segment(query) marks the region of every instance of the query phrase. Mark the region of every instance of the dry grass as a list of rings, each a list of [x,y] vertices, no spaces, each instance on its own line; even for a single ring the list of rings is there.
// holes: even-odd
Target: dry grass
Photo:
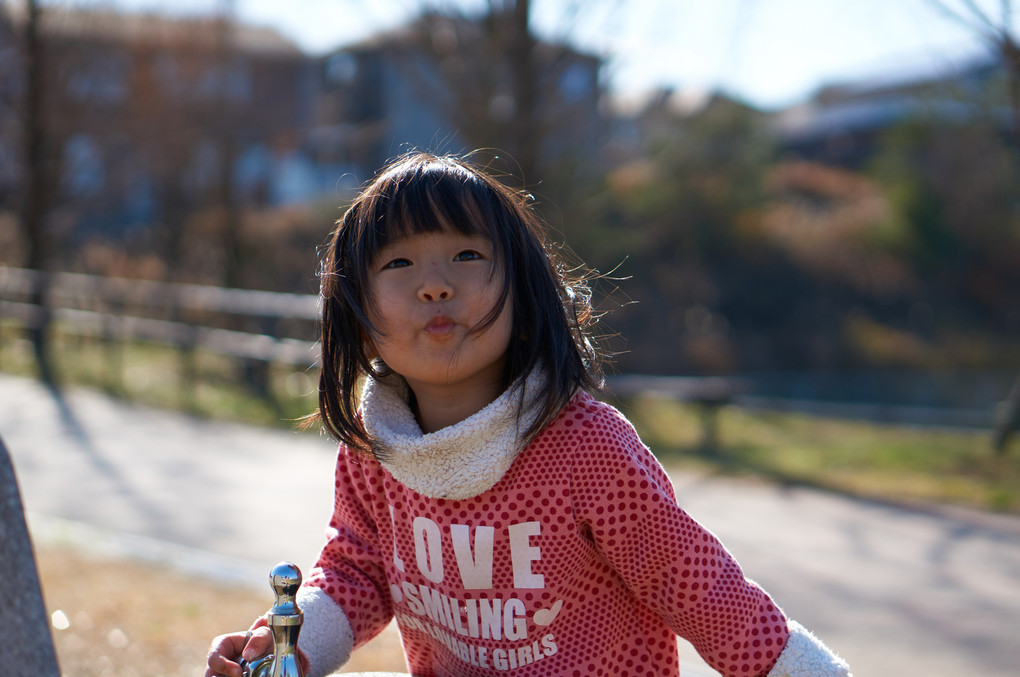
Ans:
[[[218,634],[245,628],[273,604],[269,589],[262,593],[241,587],[227,587],[203,581],[173,570],[139,562],[110,559],[62,545],[37,547],[36,553],[48,614],[55,621],[52,631],[62,674],[71,677],[193,677],[204,674],[205,658],[211,639]],[[377,638],[358,651],[343,671],[406,670],[396,628],[392,624]]]

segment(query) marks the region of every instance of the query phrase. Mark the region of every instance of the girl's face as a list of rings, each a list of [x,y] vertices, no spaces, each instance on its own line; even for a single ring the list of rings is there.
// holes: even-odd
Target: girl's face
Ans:
[[[383,246],[373,259],[369,275],[368,316],[378,331],[371,339],[378,356],[394,371],[403,376],[419,400],[462,395],[479,399],[479,410],[500,394],[502,372],[511,332],[511,303],[507,302],[495,322],[479,333],[476,328],[486,320],[501,295],[502,272],[495,269],[492,244],[487,237],[444,230],[439,232],[411,234]]]

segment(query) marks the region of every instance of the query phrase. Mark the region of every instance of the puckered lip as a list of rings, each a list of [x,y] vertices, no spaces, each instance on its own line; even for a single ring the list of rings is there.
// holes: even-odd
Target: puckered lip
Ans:
[[[425,331],[430,334],[442,334],[447,333],[453,329],[456,323],[452,318],[444,315],[436,315],[429,320],[425,326]]]

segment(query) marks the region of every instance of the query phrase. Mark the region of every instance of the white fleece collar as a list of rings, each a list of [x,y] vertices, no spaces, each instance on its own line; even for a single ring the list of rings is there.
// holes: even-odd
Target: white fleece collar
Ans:
[[[368,378],[362,393],[362,415],[366,430],[376,444],[382,447],[384,458],[379,461],[397,480],[415,491],[430,497],[458,500],[474,497],[489,489],[501,479],[521,450],[521,434],[529,428],[537,413],[534,407],[527,409],[519,422],[516,417],[521,384],[515,384],[483,409],[459,423],[429,434],[423,433],[408,403],[409,390],[404,380],[396,374],[380,379]],[[524,380],[525,402],[530,404],[544,379],[532,377]]]

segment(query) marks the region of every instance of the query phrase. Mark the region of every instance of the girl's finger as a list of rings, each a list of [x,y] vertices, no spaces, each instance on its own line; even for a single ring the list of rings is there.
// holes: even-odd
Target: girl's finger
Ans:
[[[227,677],[240,677],[241,669],[237,662],[249,636],[249,633],[233,633],[216,637],[211,644],[207,660],[207,670],[204,677],[219,677],[223,674]]]
[[[210,655],[208,662],[205,677],[241,677],[242,670],[239,664],[226,658],[221,655]]]
[[[244,660],[249,661],[259,658],[271,652],[273,647],[272,634],[268,628],[263,626],[257,628],[249,633],[243,638],[247,640],[242,646],[242,651],[241,656]]]

